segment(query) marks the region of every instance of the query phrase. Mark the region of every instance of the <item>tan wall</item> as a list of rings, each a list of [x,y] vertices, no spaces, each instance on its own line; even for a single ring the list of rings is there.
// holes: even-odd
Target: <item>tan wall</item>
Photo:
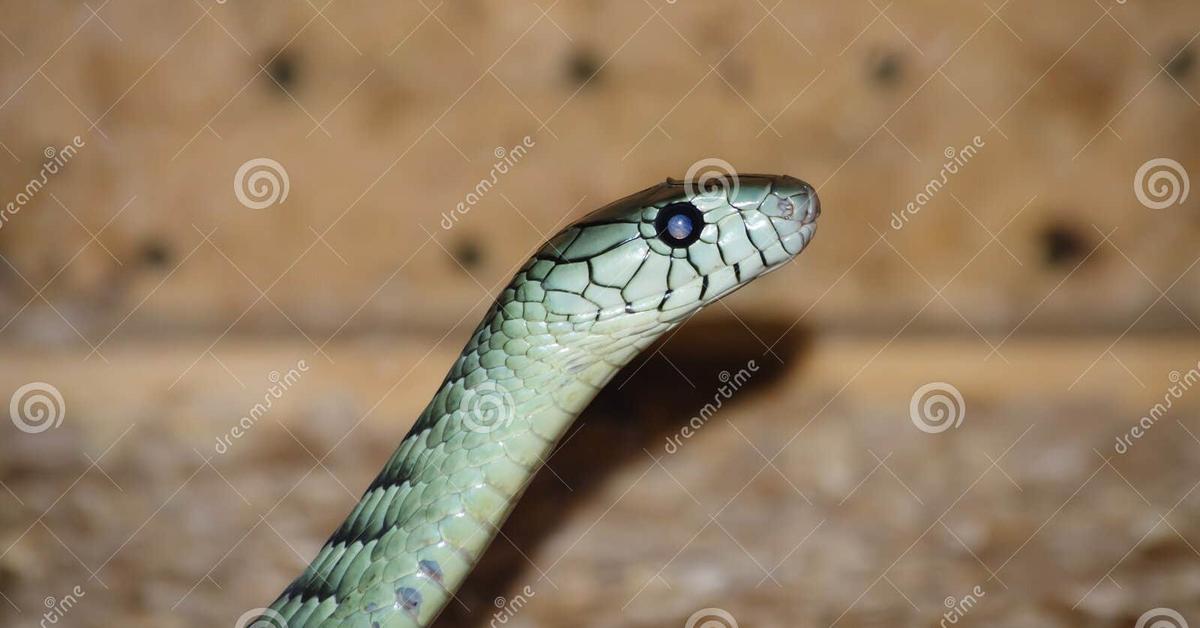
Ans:
[[[452,3],[427,20],[420,5],[334,3],[321,18],[309,4],[234,1],[201,9],[148,2],[115,2],[101,13],[122,40],[94,19],[54,52],[90,14],[74,3],[8,4],[0,11],[16,50],[6,43],[0,123],[0,189],[11,199],[38,171],[43,149],[80,137],[86,144],[68,167],[0,228],[0,302],[8,339],[57,337],[76,345],[151,329],[237,328],[295,333],[293,322],[320,342],[340,328],[436,329],[475,315],[530,249],[567,219],[667,176],[680,177],[699,158],[722,157],[741,171],[789,172],[819,186],[826,212],[816,243],[797,269],[768,279],[775,289],[739,295],[739,311],[810,312],[819,326],[897,330],[933,299],[914,326],[1002,337],[1015,328],[1122,328],[1158,298],[1157,283],[1190,319],[1200,319],[1196,271],[1179,278],[1196,253],[1196,201],[1158,211],[1144,208],[1133,195],[1134,172],[1148,159],[1166,156],[1200,169],[1196,138],[1199,88],[1187,44],[1200,7],[1184,2],[1129,2],[1105,18],[1092,3],[1020,3],[991,18],[981,2],[922,2],[892,9],[873,21],[869,3],[783,3],[770,18],[760,6],[686,1],[661,5],[658,16],[642,2],[562,3],[536,24],[537,5],[505,2]],[[287,202],[255,211],[233,196],[234,172],[257,156],[277,159],[288,171]],[[978,135],[985,147],[899,232],[888,224],[941,171],[946,147],[964,147]],[[491,170],[496,147],[511,147],[528,135],[535,146],[449,231],[439,223]],[[1188,320],[1163,300],[1143,320],[1155,328],[1192,329]],[[47,285],[43,295],[79,332],[78,336],[32,289]],[[287,83],[281,91],[261,63]]]

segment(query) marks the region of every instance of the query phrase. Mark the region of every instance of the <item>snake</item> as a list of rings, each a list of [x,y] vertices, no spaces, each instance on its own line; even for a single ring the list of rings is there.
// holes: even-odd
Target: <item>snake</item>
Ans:
[[[545,242],[520,268],[492,304],[429,403],[358,502],[299,577],[246,625],[286,628],[415,628],[432,624],[482,556],[533,477],[576,418],[616,373],[655,341],[706,306],[791,261],[814,237],[821,204],[813,186],[791,176],[725,173],[670,179],[590,212]]]

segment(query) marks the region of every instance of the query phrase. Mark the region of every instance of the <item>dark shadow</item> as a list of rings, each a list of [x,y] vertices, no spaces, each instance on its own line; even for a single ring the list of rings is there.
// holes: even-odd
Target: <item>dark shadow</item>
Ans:
[[[533,556],[544,538],[617,469],[627,463],[649,463],[644,449],[661,456],[667,439],[716,395],[722,370],[735,374],[753,359],[758,369],[726,404],[733,405],[744,403],[778,382],[788,369],[799,367],[808,354],[809,334],[801,327],[789,329],[791,322],[749,318],[740,322],[732,317],[700,316],[679,328],[677,332],[644,352],[614,378],[568,431],[565,439],[536,476],[498,536],[457,595],[463,604],[452,601],[434,626],[441,628],[481,628],[489,625],[497,608],[493,600],[515,594],[522,586],[536,582],[540,574],[525,556]],[[765,352],[767,347],[782,337],[772,350],[779,359]]]

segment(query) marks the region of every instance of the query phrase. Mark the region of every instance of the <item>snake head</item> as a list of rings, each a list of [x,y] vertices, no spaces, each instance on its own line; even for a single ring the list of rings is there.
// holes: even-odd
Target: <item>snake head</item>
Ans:
[[[708,179],[700,183],[672,179],[623,198],[591,213],[550,240],[520,272],[513,286],[518,302],[541,302],[549,319],[576,322],[605,319],[655,310],[663,321],[678,320],[788,262],[808,245],[815,232],[821,206],[813,186],[787,175],[728,174]]]

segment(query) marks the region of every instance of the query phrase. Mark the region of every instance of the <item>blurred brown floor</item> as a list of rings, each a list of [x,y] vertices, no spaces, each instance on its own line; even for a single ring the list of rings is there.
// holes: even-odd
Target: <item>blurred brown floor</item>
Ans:
[[[962,598],[978,586],[985,592],[969,619],[976,626],[1128,626],[1146,609],[1165,605],[1195,617],[1200,567],[1200,502],[1195,495],[1200,426],[1191,396],[1124,455],[1115,454],[1113,440],[1164,393],[1166,381],[1148,381],[1142,390],[1115,361],[1103,359],[1076,383],[1078,374],[1105,351],[1105,343],[1086,340],[1014,341],[986,363],[987,346],[971,341],[898,340],[879,354],[879,342],[836,337],[777,349],[791,366],[779,366],[747,334],[701,361],[694,346],[713,332],[681,332],[663,351],[683,376],[661,359],[648,362],[642,375],[600,398],[533,486],[462,598],[443,625],[487,626],[498,610],[492,600],[533,591],[514,625],[675,626],[702,607],[727,608],[743,626],[920,626],[937,624],[947,597]],[[4,557],[5,593],[31,617],[45,595],[66,594],[78,583],[87,591],[70,625],[222,625],[271,596],[309,557],[399,439],[440,376],[416,365],[451,360],[449,340],[428,357],[427,340],[366,338],[334,345],[337,364],[318,362],[246,436],[219,450],[214,438],[262,397],[270,370],[285,370],[310,352],[304,343],[244,341],[217,360],[204,359],[169,394],[163,392],[205,343],[127,347],[108,353],[109,364],[22,354],[23,375],[53,375],[70,403],[66,425],[29,439],[4,439],[5,483],[24,503],[4,510],[6,539],[18,540]],[[927,382],[951,377],[968,401],[961,426],[936,435],[918,431],[910,420],[908,377]],[[761,370],[697,435],[668,450],[667,439],[710,398],[720,369],[739,369],[752,358]],[[1166,373],[1181,366],[1178,339],[1165,338],[1122,347],[1124,366],[1137,373]],[[755,322],[757,333],[777,332],[779,327]]]

